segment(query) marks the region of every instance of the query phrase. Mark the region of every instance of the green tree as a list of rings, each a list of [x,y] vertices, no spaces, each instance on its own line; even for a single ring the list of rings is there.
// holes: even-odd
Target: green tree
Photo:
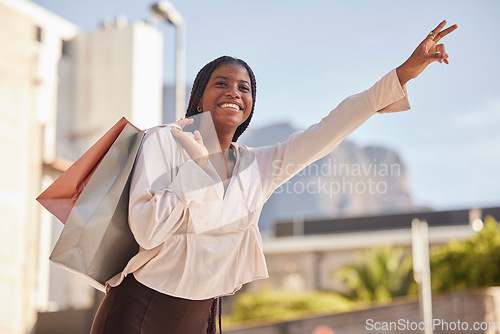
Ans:
[[[352,302],[337,294],[319,291],[307,292],[273,291],[263,290],[256,293],[240,293],[236,299],[230,321],[237,322],[252,320],[282,320],[295,318],[309,314],[325,313],[350,310],[352,307]]]
[[[368,302],[374,301],[383,302],[389,301],[394,297],[408,295],[411,286],[414,282],[411,258],[402,248],[397,248],[389,246],[383,246],[370,249],[361,254],[357,254],[357,262],[344,267],[335,273],[335,277],[342,279],[348,290],[342,294],[355,301]]]
[[[492,216],[487,216],[484,221],[484,228],[473,237],[467,240],[450,242],[444,245],[432,248],[431,255],[431,279],[433,290],[438,291],[452,291],[463,290],[468,288],[481,287],[500,285],[500,230],[497,222]]]

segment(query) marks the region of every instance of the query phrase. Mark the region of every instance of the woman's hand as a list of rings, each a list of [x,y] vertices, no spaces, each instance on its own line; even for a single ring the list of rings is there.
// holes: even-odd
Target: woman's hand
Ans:
[[[442,31],[440,30],[446,25],[446,20],[444,20],[421,42],[412,54],[402,65],[397,68],[397,72],[401,85],[405,84],[410,80],[416,77],[431,63],[435,61],[443,62],[447,64],[449,63],[448,59],[448,55],[445,51],[444,44],[437,44],[439,40],[459,27],[455,24]]]
[[[202,137],[199,131],[197,130],[194,131],[194,138],[177,127],[172,127],[172,134],[179,140],[186,151],[192,160],[197,163],[200,167],[204,169],[208,161],[208,149],[204,146]],[[181,119],[173,123],[182,128],[189,124],[193,123],[194,119]]]

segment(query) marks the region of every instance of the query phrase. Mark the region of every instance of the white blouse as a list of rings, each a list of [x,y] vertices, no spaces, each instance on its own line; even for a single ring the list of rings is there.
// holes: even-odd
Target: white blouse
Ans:
[[[268,277],[261,236],[258,227],[258,219],[263,206],[274,190],[291,178],[307,165],[321,158],[333,150],[342,140],[377,112],[396,112],[410,109],[405,87],[401,87],[394,69],[368,90],[347,98],[318,123],[303,131],[294,132],[285,142],[270,146],[254,148],[232,143],[236,156],[235,166],[226,191],[215,169],[210,163],[203,169],[190,159],[188,155],[172,134],[170,126],[159,126],[148,131],[143,141],[132,176],[130,191],[129,225],[140,247],[138,254],[131,259],[123,271],[108,281],[108,286],[118,286],[126,275],[133,273],[138,281],[155,290],[172,296],[195,300],[207,299],[232,294],[241,288],[243,284]]]

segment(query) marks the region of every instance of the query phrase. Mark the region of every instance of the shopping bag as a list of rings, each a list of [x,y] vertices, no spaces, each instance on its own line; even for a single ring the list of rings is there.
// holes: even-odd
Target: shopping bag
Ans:
[[[43,192],[35,199],[64,224],[66,221],[73,206],[102,159],[123,129],[126,124],[132,124],[125,118],[123,117],[109,130],[88,150],[66,171],[57,179]]]
[[[128,225],[128,203],[130,176],[144,133],[136,128],[123,118],[49,187],[49,188],[36,199],[65,224],[61,234],[50,256],[50,260],[89,279],[89,284],[104,292],[105,282],[124,269],[129,260],[138,252],[138,245]]]

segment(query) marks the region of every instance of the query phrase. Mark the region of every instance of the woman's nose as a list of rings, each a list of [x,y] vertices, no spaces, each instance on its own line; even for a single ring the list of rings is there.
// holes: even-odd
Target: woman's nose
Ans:
[[[238,87],[231,87],[233,86],[227,88],[226,95],[235,98],[240,98],[241,96],[240,92],[238,91]]]

